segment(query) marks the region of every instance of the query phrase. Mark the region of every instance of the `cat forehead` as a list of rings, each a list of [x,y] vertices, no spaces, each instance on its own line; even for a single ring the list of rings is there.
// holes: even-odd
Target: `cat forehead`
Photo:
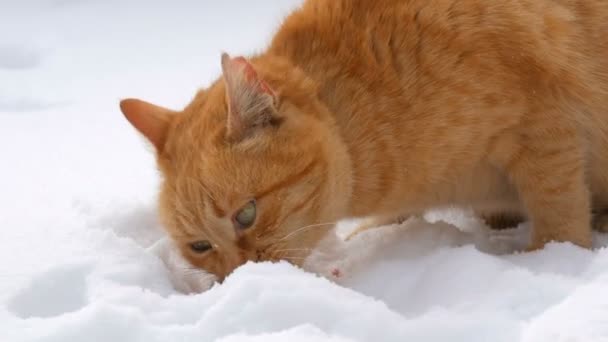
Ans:
[[[208,223],[216,219],[225,217],[228,211],[235,203],[239,204],[240,193],[232,191],[226,191],[226,180],[216,177],[202,177],[200,173],[192,174],[179,174],[174,177],[170,177],[165,179],[166,186],[163,190],[175,209],[174,214],[190,218],[189,224],[193,224],[197,227],[204,223]]]
[[[207,121],[212,123],[226,119],[227,105],[225,93],[225,88],[221,79],[219,79],[207,88],[199,89],[192,99],[179,115],[179,117],[175,120],[178,121],[177,125],[178,130],[183,130],[197,123],[203,123]]]
[[[210,154],[225,146],[224,137],[226,129],[226,114],[225,109],[220,106],[211,107],[213,106],[204,105],[204,106],[191,107],[187,108],[176,118],[175,123],[168,137],[168,143],[170,147],[169,154],[187,154],[189,158]]]

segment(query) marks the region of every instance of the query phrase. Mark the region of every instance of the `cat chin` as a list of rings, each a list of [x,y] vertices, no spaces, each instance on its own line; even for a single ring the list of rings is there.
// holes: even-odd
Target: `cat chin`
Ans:
[[[168,272],[168,276],[174,288],[178,291],[185,294],[200,293],[209,289],[218,282],[218,278],[214,275],[201,269],[195,269],[181,254],[178,249],[169,238],[163,238],[149,248],[151,252],[155,254],[163,261]]]

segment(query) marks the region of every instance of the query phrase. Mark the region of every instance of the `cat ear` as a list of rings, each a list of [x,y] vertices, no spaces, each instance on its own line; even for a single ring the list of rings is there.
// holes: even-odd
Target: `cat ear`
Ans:
[[[174,113],[170,110],[136,99],[125,99],[120,102],[120,109],[130,123],[153,144],[158,152],[161,152],[165,144],[167,134],[172,117]]]
[[[226,96],[228,104],[228,137],[235,140],[241,140],[250,133],[252,129],[274,123],[277,121],[275,116],[276,94],[264,80],[260,78],[252,65],[243,57],[231,58],[228,54],[223,53],[221,59],[224,80],[226,87]]]

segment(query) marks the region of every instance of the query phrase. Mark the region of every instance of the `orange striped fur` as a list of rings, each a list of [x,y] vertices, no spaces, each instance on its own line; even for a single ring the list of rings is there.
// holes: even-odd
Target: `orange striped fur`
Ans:
[[[287,18],[264,53],[247,58],[222,56],[223,75],[180,112],[171,112],[138,100],[125,100],[120,105],[128,120],[156,146],[158,164],[164,179],[160,195],[160,212],[166,229],[191,263],[222,278],[247,260],[288,260],[298,265],[336,220],[351,216],[386,218],[415,214],[429,208],[451,205],[472,207],[481,212],[508,211],[527,216],[534,226],[530,249],[540,248],[549,241],[568,241],[589,248],[591,244],[590,212],[608,208],[608,22],[608,1],[597,0],[309,0]],[[250,200],[256,199],[257,217],[253,227],[241,231],[234,226],[233,215]],[[190,250],[191,242],[208,240],[214,247],[201,255]]]

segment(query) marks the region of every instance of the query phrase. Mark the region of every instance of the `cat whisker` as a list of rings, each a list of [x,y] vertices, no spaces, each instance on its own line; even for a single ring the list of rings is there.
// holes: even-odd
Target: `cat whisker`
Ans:
[[[203,269],[195,267],[190,267],[186,266],[184,267],[180,267],[177,269],[183,272],[200,273],[208,275],[213,276],[212,274]]]
[[[198,273],[203,274],[207,274],[209,273],[203,270],[189,269],[185,269],[180,271],[180,272],[186,274],[193,274]]]
[[[330,225],[334,225],[338,222],[335,221],[334,222],[330,222],[314,224],[309,225],[299,228],[292,232],[277,240],[277,242],[283,241],[294,235],[302,232],[309,229],[314,228],[321,228]]]
[[[311,251],[314,249],[310,248],[288,248],[286,249],[280,249],[273,251],[276,252],[280,252],[297,251]]]
[[[288,260],[286,261],[295,260],[304,260],[308,257],[301,257],[289,256],[285,256],[280,258],[283,260]]]
[[[185,266],[187,267],[180,267],[181,271],[182,270],[199,271],[204,272],[204,270],[196,267],[189,267]]]
[[[203,279],[212,278],[212,276],[207,274],[203,272],[181,272],[181,275],[184,276],[197,276]]]
[[[314,250],[311,248],[288,248],[286,249],[279,249],[275,251],[273,251],[273,258],[279,259],[283,259],[286,256],[293,256],[293,254],[296,254],[296,256],[306,256],[304,255],[309,254]]]

